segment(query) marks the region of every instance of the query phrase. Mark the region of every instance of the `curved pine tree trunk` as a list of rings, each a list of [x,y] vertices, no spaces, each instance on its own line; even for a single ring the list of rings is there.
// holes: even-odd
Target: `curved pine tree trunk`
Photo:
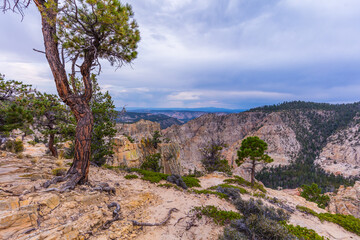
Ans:
[[[57,158],[58,157],[57,148],[54,146],[55,134],[51,133],[49,136],[49,138],[48,147],[52,155],[53,156]]]
[[[57,11],[51,9],[47,9],[44,2],[34,0],[41,14],[42,22],[42,29],[44,41],[46,57],[53,75],[58,93],[63,102],[68,105],[74,114],[77,121],[75,140],[75,154],[73,164],[67,173],[65,177],[57,177],[45,183],[43,187],[47,187],[54,183],[62,181],[68,180],[63,189],[64,190],[74,188],[76,184],[87,182],[88,178],[89,166],[91,151],[91,137],[93,125],[93,117],[89,104],[92,94],[92,85],[90,77],[90,70],[95,57],[95,50],[86,52],[84,56],[84,61],[81,67],[81,72],[85,89],[82,94],[78,94],[70,89],[69,83],[65,69],[65,65],[61,62],[58,46],[58,42],[56,38],[56,25]]]
[[[74,175],[74,181],[81,184],[88,181],[88,175],[90,162],[91,152],[91,138],[93,126],[93,118],[91,109],[89,105],[85,103],[80,108],[83,112],[75,114],[77,121],[76,133],[75,140],[75,154],[74,158],[73,163],[67,174]]]

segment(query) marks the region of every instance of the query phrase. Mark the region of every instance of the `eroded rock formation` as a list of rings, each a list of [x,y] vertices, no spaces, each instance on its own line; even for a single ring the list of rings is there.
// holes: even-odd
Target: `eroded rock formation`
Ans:
[[[352,176],[360,176],[360,116],[357,116],[350,125],[346,128],[338,131],[329,137],[327,141],[327,145],[323,149],[319,156],[315,162],[326,171],[338,175],[340,174],[347,177]]]
[[[258,136],[267,142],[269,146],[268,154],[275,159],[273,165],[285,165],[295,158],[300,149],[300,144],[297,142],[295,133],[282,119],[280,113],[244,112],[246,113],[222,115],[222,116],[211,114],[204,115],[181,126],[173,126],[162,131],[165,137],[170,138],[172,142],[178,143],[182,147],[180,153],[180,162],[185,172],[192,169],[202,170],[201,158],[203,157],[198,149],[207,145],[209,141],[219,139],[229,146],[228,148],[223,151],[223,154],[228,161],[235,166],[234,161],[236,157],[236,151],[240,146],[243,139],[249,136]]]

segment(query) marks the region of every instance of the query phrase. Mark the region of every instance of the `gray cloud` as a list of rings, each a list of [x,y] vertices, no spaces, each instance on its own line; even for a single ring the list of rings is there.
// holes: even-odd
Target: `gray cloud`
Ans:
[[[126,66],[116,71],[107,64],[103,63],[103,71],[99,78],[101,85],[110,91],[118,105],[153,107],[191,107],[206,106],[229,107],[249,107],[289,100],[308,100],[328,102],[358,101],[357,86],[360,75],[358,68],[360,61],[360,29],[357,24],[360,19],[360,2],[356,0],[320,0],[316,1],[304,0],[276,0],[264,1],[226,0],[222,1],[212,0],[141,0],[129,1],[132,5],[141,31],[142,39],[139,45],[139,56],[131,66]],[[8,13],[0,15],[0,26],[6,33],[6,37],[0,38],[0,72],[5,73],[8,77],[34,84],[43,90],[56,92],[44,56],[31,50],[33,48],[42,48],[41,26],[36,8],[32,7],[22,23],[19,16]]]

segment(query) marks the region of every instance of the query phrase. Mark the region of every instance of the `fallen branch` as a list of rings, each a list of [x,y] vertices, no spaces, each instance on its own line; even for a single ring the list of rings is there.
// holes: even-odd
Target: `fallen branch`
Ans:
[[[13,192],[12,191],[0,188],[0,191],[2,191],[6,193],[11,194],[14,196],[19,196],[22,194],[16,194]]]
[[[106,221],[102,228],[104,229],[108,229],[114,221],[120,220],[123,218],[120,218],[120,211],[121,209],[119,204],[115,202],[113,202],[108,205],[108,207],[109,209],[113,207],[116,207],[114,211],[113,212],[113,219],[109,220]]]
[[[170,209],[167,216],[162,222],[158,223],[144,223],[138,222],[134,220],[131,220],[131,222],[132,222],[134,226],[159,226],[163,225],[170,219],[171,215],[172,212],[176,212],[179,211],[179,210],[175,208],[171,208],[173,209]]]
[[[110,187],[108,183],[100,183],[99,186],[98,186],[92,189],[96,191],[100,191],[102,192],[104,191],[108,193],[109,194],[111,194],[116,195],[116,191],[114,187]]]

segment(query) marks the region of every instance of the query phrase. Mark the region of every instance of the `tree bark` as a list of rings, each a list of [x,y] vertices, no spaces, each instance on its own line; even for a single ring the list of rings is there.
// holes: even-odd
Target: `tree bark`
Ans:
[[[73,164],[64,178],[51,181],[49,181],[43,185],[47,187],[56,182],[68,180],[62,189],[73,189],[77,183],[81,184],[88,181],[89,166],[91,150],[91,137],[93,125],[93,116],[89,104],[92,94],[92,85],[90,77],[90,72],[95,56],[95,50],[87,52],[84,58],[84,62],[81,67],[81,72],[83,79],[85,90],[84,94],[80,95],[72,92],[70,88],[65,68],[61,61],[58,46],[58,42],[56,38],[56,27],[57,13],[56,9],[45,8],[45,2],[41,0],[34,0],[40,12],[42,21],[42,30],[44,41],[46,57],[54,78],[58,94],[64,103],[68,105],[75,116],[77,123],[75,141],[75,154]]]
[[[52,155],[53,156],[57,158],[58,157],[57,148],[54,146],[55,134],[51,133],[49,136],[49,138],[48,147]]]
[[[77,121],[76,133],[75,140],[75,154],[74,158],[73,163],[67,174],[78,175],[78,177],[75,181],[78,183],[82,184],[88,181],[88,175],[90,163],[91,151],[91,138],[93,126],[93,118],[91,109],[88,103],[84,103],[83,105],[77,107],[83,111],[75,113]]]
[[[255,178],[255,173],[256,163],[254,159],[252,163],[251,174],[251,186],[253,187],[254,186]]]

